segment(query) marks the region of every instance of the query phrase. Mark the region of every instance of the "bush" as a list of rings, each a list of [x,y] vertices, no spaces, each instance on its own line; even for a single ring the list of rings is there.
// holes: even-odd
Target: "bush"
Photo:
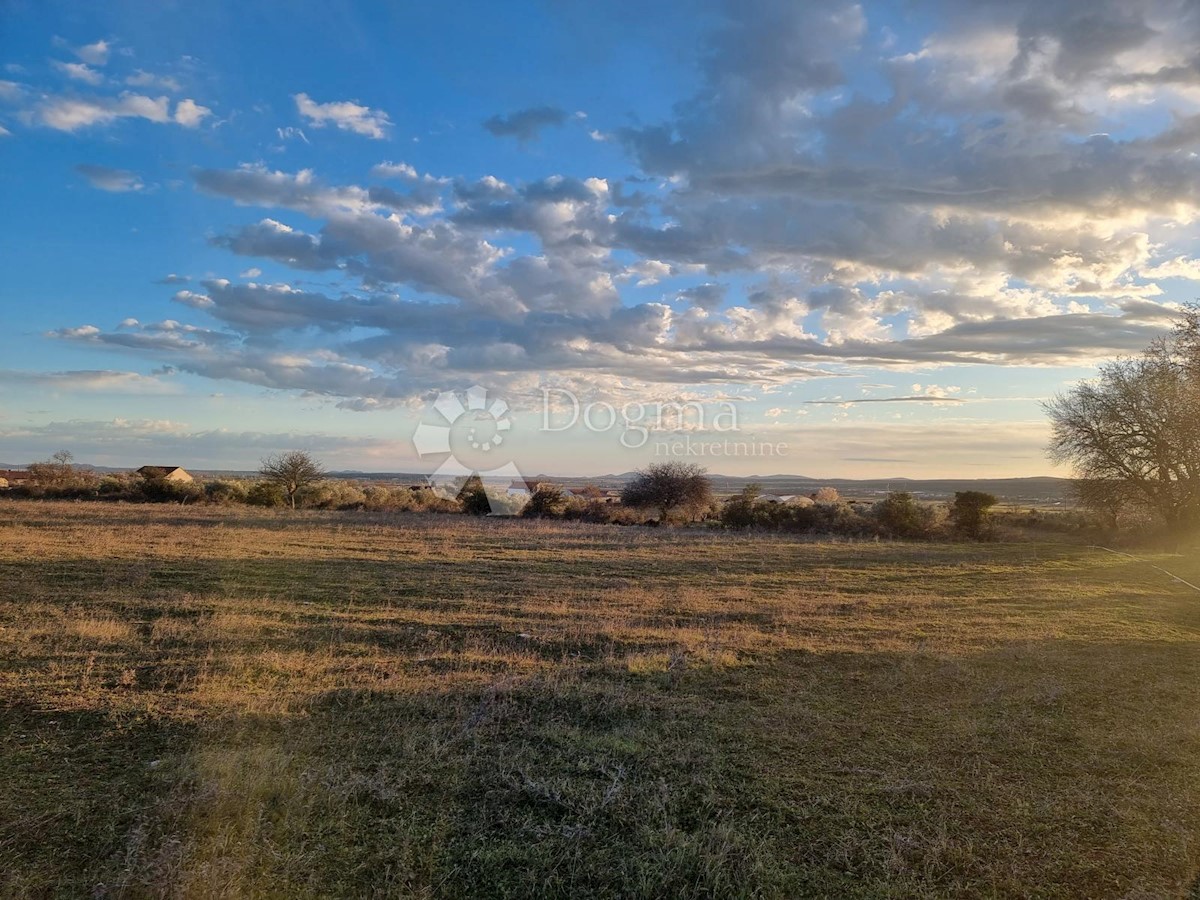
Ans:
[[[286,503],[286,495],[284,489],[279,485],[272,482],[261,481],[253,484],[247,492],[246,502],[251,506],[270,508],[283,507]]]
[[[876,520],[887,533],[893,536],[912,539],[929,537],[935,525],[936,515],[933,509],[917,502],[910,492],[895,492],[890,494],[876,505],[873,512]]]
[[[973,539],[980,539],[984,534],[991,508],[997,504],[998,500],[994,495],[976,491],[956,492],[951,508],[951,518],[958,532]]]
[[[561,518],[567,510],[568,500],[561,487],[551,484],[541,484],[521,510],[520,515],[525,518]]]
[[[764,517],[760,514],[763,508],[757,503],[762,491],[758,484],[748,484],[738,495],[725,503],[721,509],[719,515],[722,525],[728,528],[743,529],[765,524]]]
[[[338,480],[329,480],[300,489],[299,500],[301,506],[320,509],[345,510],[357,510],[366,508],[367,494],[354,483]]]
[[[202,485],[194,482],[175,482],[160,478],[143,478],[137,489],[137,494],[144,502],[163,503],[178,503],[182,504],[193,503],[203,498],[205,493]]]
[[[794,503],[762,502],[756,485],[749,485],[742,493],[725,503],[718,516],[723,527],[740,529],[751,528],[770,531],[853,536],[872,536],[881,533],[879,523],[872,517],[865,517],[850,505],[839,501],[819,503]]]
[[[244,481],[226,480],[219,480],[206,483],[204,487],[205,498],[207,502],[222,505],[228,505],[246,503],[248,498],[249,487]]]
[[[379,484],[371,484],[363,488],[363,508],[370,511],[383,511],[387,512],[404,511],[420,508],[423,502],[423,496],[432,493],[428,491],[416,492],[407,487]]]
[[[485,516],[492,512],[491,503],[482,481],[479,476],[475,475],[467,479],[459,491],[456,498],[463,512],[470,515]]]
[[[140,487],[140,479],[133,476],[116,474],[104,476],[100,481],[97,487],[97,496],[107,499],[138,499],[137,494]]]

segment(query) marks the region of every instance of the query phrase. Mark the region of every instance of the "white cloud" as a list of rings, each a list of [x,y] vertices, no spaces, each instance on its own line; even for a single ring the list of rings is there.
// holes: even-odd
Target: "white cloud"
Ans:
[[[101,84],[104,80],[103,74],[83,63],[64,62],[56,60],[51,60],[53,67],[71,79],[77,80],[93,86]]]
[[[739,385],[751,390],[867,367],[904,372],[962,365],[1082,365],[1140,348],[1170,325],[1173,308],[1152,278],[1196,277],[1189,226],[1200,213],[1200,160],[1192,152],[1200,121],[1174,92],[1195,79],[1196,21],[1187,20],[1170,36],[1159,26],[1173,7],[1164,0],[1095,3],[1082,38],[1067,4],[952,4],[926,33],[905,36],[914,52],[876,59],[863,9],[853,1],[811,4],[748,0],[720,5],[698,57],[702,86],[661,121],[611,133],[641,169],[626,179],[577,177],[438,179],[402,161],[381,161],[369,174],[392,182],[329,183],[310,170],[274,171],[261,164],[194,172],[198,190],[263,210],[255,222],[210,239],[243,259],[238,268],[265,261],[324,276],[338,290],[210,279],[174,297],[179,313],[209,324],[156,323],[113,332],[63,331],[61,337],[148,355],[200,374],[334,397],[346,403],[385,408],[427,388],[479,376],[515,385],[550,376],[617,391],[645,385]],[[295,94],[306,127],[335,127],[375,139],[387,136],[388,116],[356,102],[323,103]],[[864,400],[902,411],[966,402],[952,375],[922,376],[912,394],[828,399],[865,416]],[[556,107],[535,107],[487,120],[492,133],[524,141],[576,120]],[[1118,87],[1178,113],[1137,119],[1141,135],[1131,138]],[[864,76],[882,89],[866,98],[850,88]],[[280,129],[280,140],[306,138],[299,128]]]
[[[1151,267],[1141,269],[1138,274],[1144,278],[1177,278],[1193,280],[1200,280],[1200,258],[1181,255],[1161,262]]]
[[[86,63],[102,66],[108,61],[111,49],[110,43],[104,40],[97,40],[96,42],[75,48],[73,52]]]
[[[125,84],[135,87],[156,87],[173,92],[179,91],[181,86],[177,79],[171,76],[158,75],[138,69],[124,79]]]
[[[211,115],[211,109],[198,104],[191,99],[183,99],[176,104],[173,121],[187,128],[196,128],[203,119]]]
[[[73,132],[86,127],[110,123],[121,118],[139,118],[158,123],[170,122],[168,97],[153,98],[126,91],[116,98],[81,98],[61,96],[47,98],[35,111],[34,118],[40,124],[60,131]]]
[[[388,162],[377,163],[371,170],[372,175],[383,178],[399,178],[405,180],[415,180],[419,177],[415,167],[403,162]]]
[[[331,123],[338,128],[375,139],[382,139],[386,137],[386,129],[392,124],[385,112],[364,106],[354,101],[338,101],[326,103],[314,102],[305,92],[292,95],[298,111],[312,127],[321,128]]]

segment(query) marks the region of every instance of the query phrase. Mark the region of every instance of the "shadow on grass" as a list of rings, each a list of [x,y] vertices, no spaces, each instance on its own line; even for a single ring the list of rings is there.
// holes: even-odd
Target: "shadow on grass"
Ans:
[[[778,652],[733,669],[689,667],[685,656],[635,675],[621,656],[671,648],[670,638],[611,637],[599,627],[613,584],[646,584],[651,592],[636,620],[719,628],[769,626],[755,611],[713,607],[692,614],[674,601],[684,586],[715,582],[703,545],[675,541],[676,556],[599,566],[596,555],[531,561],[496,551],[482,562],[433,558],[16,560],[0,564],[5,623],[16,630],[30,607],[114,618],[132,627],[109,641],[47,635],[0,662],[13,701],[0,711],[0,851],[0,893],[59,896],[764,896],[1179,895],[1200,866],[1200,750],[1193,694],[1200,672],[1195,636],[1200,608],[1133,561],[1093,569],[1075,550],[1052,559],[1064,572],[1045,608],[1071,603],[1098,609],[1154,597],[1143,614],[1164,627],[1158,640],[1077,641],[1051,627],[1026,640],[952,652]],[[903,551],[794,548],[780,542],[770,569],[740,544],[721,574],[756,566],[793,593],[830,584],[848,603],[886,598],[926,577],[946,593],[1025,598],[1023,568],[980,581],[990,566],[1023,558],[1013,549]],[[206,664],[218,668],[226,651],[263,664],[230,670],[222,690],[292,696],[275,715],[200,705],[191,692]],[[359,658],[415,675],[394,689],[353,668],[336,690],[285,657],[319,651],[336,664]],[[486,642],[496,658],[532,656],[537,666],[457,678],[477,663],[453,655]],[[590,631],[579,626],[578,609],[554,606],[571,592],[596,604]],[[528,641],[516,630],[529,621],[570,636]],[[78,671],[97,656],[96,692],[76,691]],[[225,632],[186,631],[222,614],[235,619]],[[93,708],[54,710],[55,690]],[[158,618],[181,622],[178,636],[155,637]],[[138,691],[152,699],[124,705],[114,701]]]
[[[1033,642],[957,658],[899,653],[789,653],[740,670],[665,672],[638,677],[602,666],[529,678],[505,678],[487,688],[438,686],[412,694],[353,689],[319,693],[289,716],[231,716],[184,728],[166,723],[123,724],[101,716],[9,709],[2,716],[8,825],[0,834],[11,883],[38,894],[80,895],[103,883],[119,894],[346,896],[926,896],[930,895],[1161,896],[1182,894],[1200,866],[1200,740],[1191,690],[1200,674],[1195,647],[1152,642],[1109,645]]]
[[[0,861],[0,895],[89,897],[115,873],[123,869],[130,854],[135,854],[158,795],[167,785],[159,770],[162,761],[186,752],[194,738],[194,727],[170,721],[115,722],[103,712],[88,711],[40,710],[25,704],[0,707]]]

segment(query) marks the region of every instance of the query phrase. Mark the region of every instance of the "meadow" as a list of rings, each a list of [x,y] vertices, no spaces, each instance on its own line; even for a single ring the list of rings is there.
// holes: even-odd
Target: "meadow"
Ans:
[[[1200,595],[1139,560],[1069,543],[820,542],[792,536],[423,515],[0,500],[0,897],[1197,897],[1200,841]],[[1197,557],[1142,555],[1198,584]]]

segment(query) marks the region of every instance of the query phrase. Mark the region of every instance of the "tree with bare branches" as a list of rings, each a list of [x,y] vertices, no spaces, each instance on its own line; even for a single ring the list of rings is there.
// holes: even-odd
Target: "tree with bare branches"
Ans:
[[[292,509],[296,509],[296,497],[301,490],[322,480],[325,474],[323,466],[305,451],[291,451],[286,453],[270,455],[261,461],[260,474],[264,480],[282,488]]]
[[[712,502],[712,487],[704,469],[696,465],[673,461],[653,464],[635,473],[634,477],[624,488],[621,499],[623,505],[656,509],[660,514],[659,521],[665,525],[671,512],[678,509],[694,520]]]
[[[1200,307],[1189,306],[1175,332],[1154,342],[1140,357],[1116,360],[1101,367],[1098,379],[1082,383],[1053,399],[1046,407],[1052,426],[1051,456],[1055,461],[1072,465],[1078,479],[1089,483],[1087,493],[1132,498],[1157,515],[1174,532],[1200,522]]]

